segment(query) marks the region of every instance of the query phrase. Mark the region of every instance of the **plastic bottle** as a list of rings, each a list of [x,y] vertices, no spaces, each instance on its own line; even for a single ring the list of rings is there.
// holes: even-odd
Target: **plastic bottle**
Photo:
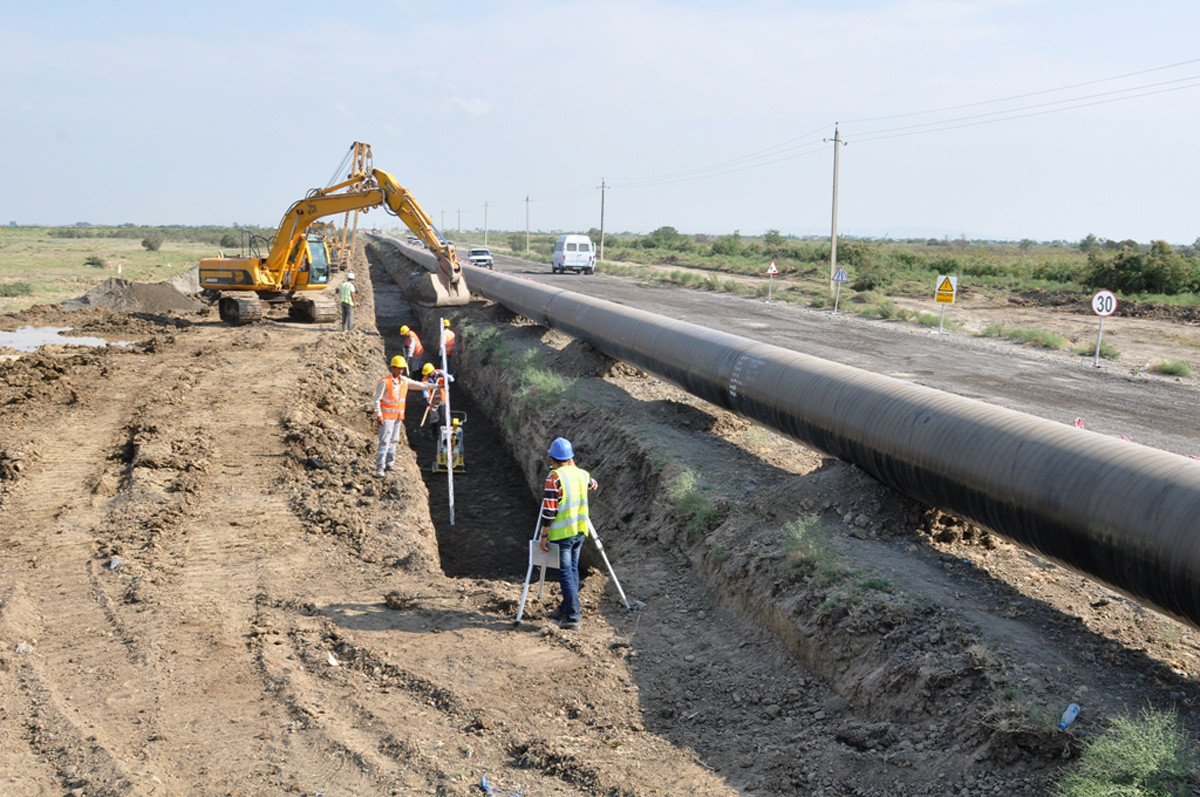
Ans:
[[[1058,727],[1064,729],[1075,721],[1080,711],[1080,707],[1077,704],[1071,703],[1063,714]]]

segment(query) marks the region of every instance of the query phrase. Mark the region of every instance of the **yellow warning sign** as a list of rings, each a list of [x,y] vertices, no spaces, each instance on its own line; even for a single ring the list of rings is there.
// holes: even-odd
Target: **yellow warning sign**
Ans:
[[[936,302],[941,303],[954,303],[955,299],[957,281],[956,277],[945,275],[940,275],[937,279],[935,295]]]

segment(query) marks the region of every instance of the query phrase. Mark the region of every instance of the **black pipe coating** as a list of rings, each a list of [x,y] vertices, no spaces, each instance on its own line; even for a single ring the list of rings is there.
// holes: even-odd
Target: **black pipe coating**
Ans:
[[[982,525],[1021,545],[1200,628],[1200,463],[1181,456],[699,326],[487,270],[466,267],[470,289],[540,324],[571,334],[609,356],[644,369],[713,404],[770,427],[807,446],[860,467],[881,482],[917,500]]]

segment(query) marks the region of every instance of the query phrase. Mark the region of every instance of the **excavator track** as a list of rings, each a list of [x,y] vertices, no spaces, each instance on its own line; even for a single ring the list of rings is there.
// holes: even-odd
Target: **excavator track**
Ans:
[[[337,321],[340,315],[336,300],[324,293],[311,296],[297,296],[292,300],[289,310],[290,317],[302,321],[312,323],[329,323]]]
[[[232,325],[244,325],[261,320],[264,314],[264,303],[254,294],[232,294],[228,292],[222,292],[219,301],[219,312],[221,320]]]

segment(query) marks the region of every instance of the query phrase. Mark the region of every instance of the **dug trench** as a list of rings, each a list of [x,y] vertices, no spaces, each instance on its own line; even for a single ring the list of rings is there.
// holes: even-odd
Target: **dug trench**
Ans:
[[[924,793],[1044,794],[1048,779],[1111,714],[1147,704],[1186,707],[1196,695],[1195,682],[1177,672],[1196,672],[1194,636],[1085,580],[1038,559],[979,529],[899,496],[850,466],[818,455],[490,303],[449,312],[460,337],[458,393],[494,420],[504,446],[482,448],[468,435],[470,463],[493,456],[523,476],[525,514],[505,531],[494,523],[440,543],[499,534],[513,552],[504,614],[513,615],[549,439],[562,434],[574,441],[581,462],[603,485],[592,501],[597,524],[630,598],[646,605],[627,614],[595,557],[584,583],[588,606],[605,632],[620,635],[617,651],[639,696],[637,710],[647,730],[694,754],[728,785],[744,793],[920,794]],[[1122,645],[1047,600],[1041,585],[1052,579],[1078,601],[1121,609],[1112,626],[1161,624],[1181,644],[1162,661]],[[1093,720],[1061,733],[1054,720],[1071,701],[1089,704]],[[376,266],[402,285],[414,270],[397,255],[372,251]],[[445,311],[423,318],[429,332]]]
[[[372,249],[352,267],[363,276],[355,330],[349,334],[277,320],[232,330],[208,312],[144,316],[95,309],[30,311],[24,317],[137,340],[131,349],[52,352],[0,364],[0,574],[0,691],[0,792],[92,795],[254,793],[474,794],[484,778],[507,794],[1034,795],[1118,712],[1175,706],[1195,739],[1197,645],[1194,633],[968,525],[907,501],[848,465],[822,457],[490,303],[427,311],[403,302],[412,266]],[[514,627],[549,439],[566,435],[600,484],[591,513],[634,611],[627,611],[598,561],[585,562],[583,628],[567,633],[545,621],[558,587],[531,596],[524,623]],[[424,407],[414,395],[396,470],[376,480],[369,396],[406,322],[432,340],[443,316],[460,334],[452,401],[465,413],[466,472],[455,476],[455,523],[448,523],[446,474],[431,474],[432,443],[416,426]],[[1076,724],[1058,732],[1056,718],[1070,701],[1085,707]]]

